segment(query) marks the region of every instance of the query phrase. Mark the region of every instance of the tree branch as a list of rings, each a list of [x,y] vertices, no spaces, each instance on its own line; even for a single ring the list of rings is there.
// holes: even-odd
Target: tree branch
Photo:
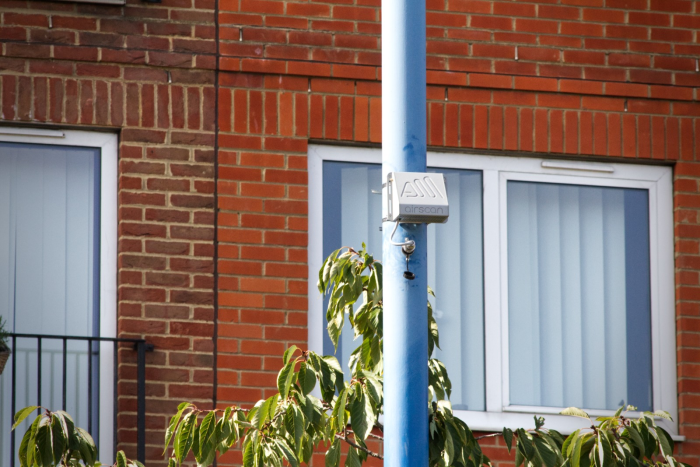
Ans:
[[[494,437],[501,436],[504,434],[501,432],[495,432],[497,433],[492,433],[487,435],[483,435],[478,437],[473,438],[478,441],[479,440]]]
[[[493,433],[473,438],[478,441],[479,440],[494,437],[501,436],[504,434],[501,432],[495,432]],[[529,430],[524,430],[528,433],[534,433],[537,431],[534,429],[527,429]],[[514,430],[513,435],[517,437],[517,432],[515,431]]]
[[[336,438],[344,441],[353,447],[360,450],[366,452],[369,456],[384,460],[383,456],[370,450],[366,448],[361,446],[347,438],[348,437],[337,433],[335,435]]]
[[[375,439],[382,440],[383,442],[383,437],[378,435],[372,434],[374,433],[369,433],[368,436],[373,438]],[[354,435],[354,431],[350,429],[346,431],[349,433],[353,433]]]

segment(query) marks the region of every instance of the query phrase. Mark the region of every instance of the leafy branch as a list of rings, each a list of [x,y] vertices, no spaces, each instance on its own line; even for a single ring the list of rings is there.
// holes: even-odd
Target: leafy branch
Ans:
[[[43,413],[37,415],[23,437],[18,453],[21,467],[47,467],[51,466],[70,467],[88,466],[93,467],[104,466],[97,459],[97,449],[91,435],[85,430],[76,426],[69,414],[63,411],[52,412],[45,408],[38,406],[30,406],[22,409],[15,414],[12,430],[16,429],[26,418],[38,409],[43,409]],[[122,451],[118,451],[113,467],[144,467],[140,462],[129,460]]]
[[[342,442],[349,446],[344,467],[360,467],[370,457],[382,459],[382,455],[367,448],[367,438],[382,439],[378,418],[383,412],[383,336],[382,265],[369,254],[363,249],[343,248],[332,253],[325,261],[319,273],[318,286],[320,292],[330,296],[326,315],[328,333],[336,349],[347,317],[356,339],[361,339],[360,346],[350,355],[348,380],[336,358],[291,346],[283,354],[283,365],[277,376],[277,393],[247,409],[235,406],[222,409],[202,410],[184,401],[171,419],[165,435],[165,452],[169,458],[169,467],[179,467],[191,453],[199,466],[210,466],[216,458],[235,446],[242,447],[244,467],[282,467],[285,463],[292,467],[309,462],[315,449],[321,445],[328,446],[325,455],[325,467],[340,467]],[[545,428],[543,417],[534,417],[535,428],[530,430],[503,428],[502,432],[475,437],[465,422],[454,415],[449,399],[452,389],[447,370],[441,361],[428,358],[429,394],[426,409],[429,415],[429,467],[470,467],[491,466],[491,460],[480,450],[479,441],[491,437],[503,437],[510,454],[514,451],[515,467],[631,467],[652,466],[689,467],[673,457],[674,444],[670,435],[654,422],[656,418],[671,419],[666,412],[643,413],[637,420],[626,415],[634,407],[621,408],[612,416],[592,419],[581,409],[569,408],[561,413],[586,419],[591,428],[578,430],[566,437],[555,430]],[[22,466],[60,466],[96,465],[94,444],[88,434],[74,426],[65,412],[47,412],[37,418],[25,435],[20,452]],[[438,328],[431,305],[427,302],[429,357],[440,345]],[[37,407],[29,407],[17,413],[15,426]],[[136,463],[128,464],[122,452],[117,458],[117,467],[140,466]]]
[[[330,297],[326,314],[328,334],[336,349],[347,318],[355,338],[362,341],[349,357],[349,382],[345,377],[336,358],[290,347],[284,354],[282,367],[277,378],[278,393],[257,403],[247,414],[237,407],[227,409],[217,420],[218,411],[201,412],[185,402],[171,421],[166,438],[166,448],[174,438],[170,467],[176,467],[183,462],[188,452],[192,452],[199,465],[210,465],[217,452],[221,454],[241,441],[244,467],[281,466],[286,462],[292,467],[309,462],[314,448],[326,444],[326,467],[338,467],[341,460],[341,442],[349,446],[344,467],[360,467],[368,457],[383,459],[381,454],[368,449],[366,442],[369,437],[381,440],[382,436],[371,432],[380,426],[376,420],[383,411],[383,328],[382,265],[369,254],[364,245],[360,251],[346,247],[335,251],[325,260],[318,276],[318,290]],[[449,399],[452,389],[447,370],[441,361],[429,357],[429,460],[430,467],[467,467],[490,466],[491,462],[482,452],[478,441],[490,437],[503,437],[509,452],[514,451],[516,467],[583,467],[683,465],[672,457],[673,441],[663,429],[655,424],[655,417],[671,418],[664,412],[643,415],[638,421],[625,417],[621,408],[614,416],[592,420],[581,409],[569,408],[563,414],[588,418],[591,429],[577,431],[566,437],[554,430],[545,428],[543,418],[535,416],[535,428],[530,430],[504,428],[502,432],[475,437],[467,425],[454,415]],[[438,327],[431,305],[427,303],[429,343],[429,356],[440,346]],[[200,413],[205,416],[199,427],[197,420]]]

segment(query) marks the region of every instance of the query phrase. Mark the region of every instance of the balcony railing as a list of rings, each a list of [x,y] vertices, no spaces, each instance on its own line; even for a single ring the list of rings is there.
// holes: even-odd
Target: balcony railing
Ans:
[[[104,355],[110,354],[113,373],[113,446],[116,451],[117,444],[118,385],[118,351],[121,344],[131,344],[136,354],[137,371],[136,375],[137,403],[137,460],[145,463],[145,437],[146,351],[153,351],[153,345],[141,339],[74,336],[9,333],[12,352],[11,357],[11,411],[13,415],[22,407],[18,407],[18,393],[22,391],[23,406],[42,405],[42,392],[53,404],[57,403],[58,383],[60,383],[60,401],[62,410],[68,409],[68,397],[73,397],[72,404],[79,413],[80,420],[87,423],[87,431],[99,442],[95,435],[100,425],[100,372],[104,375],[105,367]],[[17,430],[10,433],[11,456],[10,467],[15,467],[16,463]],[[20,376],[18,359],[22,359],[22,388],[18,389]],[[43,361],[48,359],[52,368],[42,368]],[[44,387],[47,372],[50,380],[48,387]],[[59,366],[60,361],[61,375],[56,375],[55,369]],[[69,395],[69,381],[74,387]],[[36,378],[30,377],[36,367]],[[30,387],[33,381],[36,385],[36,389]],[[76,425],[81,426],[78,419],[75,419]],[[34,342],[35,346],[26,346]],[[86,396],[86,402],[80,395]],[[22,343],[19,347],[18,340]]]

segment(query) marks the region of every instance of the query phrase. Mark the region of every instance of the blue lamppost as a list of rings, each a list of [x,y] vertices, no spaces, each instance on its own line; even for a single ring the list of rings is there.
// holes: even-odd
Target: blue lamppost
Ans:
[[[404,277],[406,258],[401,248],[391,244],[390,238],[395,226],[394,222],[383,222],[384,354],[385,362],[384,387],[385,394],[384,461],[386,467],[426,467],[428,462],[428,387],[427,297],[427,224],[399,224],[394,236],[394,241],[403,242],[407,239],[415,241],[415,250],[409,259],[410,270],[415,276],[414,281]],[[424,0],[382,0],[382,173],[385,183],[390,172],[426,172],[426,20]]]

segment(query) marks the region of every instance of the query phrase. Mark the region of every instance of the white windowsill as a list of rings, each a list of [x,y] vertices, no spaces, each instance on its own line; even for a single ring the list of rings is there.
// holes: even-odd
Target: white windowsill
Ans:
[[[501,432],[504,426],[513,429],[519,428],[534,429],[534,416],[542,416],[545,420],[544,428],[553,429],[566,436],[579,429],[589,428],[590,424],[583,418],[561,415],[557,412],[551,413],[555,409],[543,407],[528,407],[529,412],[519,412],[513,411],[514,407],[504,407],[503,412],[488,412],[457,410],[453,412],[469,426],[472,431],[493,432]],[[664,419],[657,418],[656,423],[665,429],[672,437],[674,441],[682,442],[686,438],[677,433],[675,425]],[[594,420],[598,416],[613,415],[614,411],[600,411],[595,414],[588,412]],[[632,419],[640,412],[630,413]]]

